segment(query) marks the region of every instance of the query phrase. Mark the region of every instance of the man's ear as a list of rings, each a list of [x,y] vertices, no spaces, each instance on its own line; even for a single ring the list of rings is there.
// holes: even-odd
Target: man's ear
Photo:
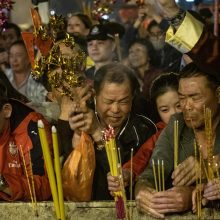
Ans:
[[[4,103],[2,110],[5,118],[10,118],[11,116],[12,111],[12,107],[11,104],[7,103],[5,105]]]

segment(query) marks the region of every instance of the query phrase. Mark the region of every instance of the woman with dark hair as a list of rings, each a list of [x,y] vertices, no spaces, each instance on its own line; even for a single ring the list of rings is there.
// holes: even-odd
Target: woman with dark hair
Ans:
[[[67,31],[68,33],[72,33],[76,35],[87,36],[92,25],[92,23],[89,17],[86,15],[82,13],[73,13],[75,14],[69,13],[67,16]]]
[[[40,83],[34,80],[31,74],[31,65],[25,45],[23,41],[19,40],[20,41],[16,41],[10,46],[9,53],[9,63],[12,69],[8,69],[5,73],[13,87],[20,93],[21,93],[25,96],[33,103],[40,103],[45,101],[46,99],[47,91],[44,86]]]
[[[135,114],[132,109],[133,99],[138,85],[136,77],[131,69],[121,64],[111,63],[99,68],[95,74],[94,83],[95,97],[94,95],[95,110],[88,108],[85,103],[88,98],[86,95],[80,98],[80,104],[75,103],[72,108],[69,120],[70,125],[73,131],[74,129],[73,142],[73,147],[76,146],[79,141],[81,132],[83,131],[90,135],[94,143],[96,161],[96,165],[93,183],[93,200],[108,200],[113,198],[109,195],[106,176],[109,171],[109,167],[103,141],[102,131],[110,125],[114,128],[116,136],[117,147],[120,149],[122,165],[130,159],[131,147],[136,152],[143,143],[147,139],[156,131],[155,125],[147,118],[141,115]]]
[[[137,39],[130,45],[129,50],[128,61],[130,65],[135,71],[137,75],[139,83],[140,83],[142,93],[145,98],[145,99],[149,100],[150,96],[150,89],[152,81],[158,76],[162,73],[162,71],[158,69],[154,68],[156,67],[156,60],[155,51],[152,45],[148,40],[144,39]]]

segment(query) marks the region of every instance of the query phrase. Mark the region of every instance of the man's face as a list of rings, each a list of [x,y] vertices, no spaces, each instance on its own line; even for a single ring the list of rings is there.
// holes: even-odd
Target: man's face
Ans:
[[[121,84],[111,83],[106,82],[99,93],[96,98],[96,109],[103,125],[106,126],[110,125],[114,127],[116,131],[122,126],[123,122],[127,119],[129,114],[131,110],[132,102],[132,97],[130,85],[128,81],[125,82]]]
[[[179,93],[180,103],[182,110],[185,122],[188,127],[192,127],[200,130],[204,129],[204,107],[208,108],[211,110],[212,114],[212,118],[214,118],[218,112],[219,108],[219,100],[218,93],[212,89],[209,85],[207,78],[204,76],[195,76],[193,77],[180,79],[179,86]]]
[[[159,26],[153,26],[149,31],[149,39],[150,41],[153,45],[155,50],[159,50],[163,49],[163,48],[165,44],[165,33],[161,30]]]
[[[93,40],[89,41],[87,45],[88,51],[88,53],[92,60],[96,63],[100,62],[104,62],[111,61],[113,57],[113,52],[115,48],[115,45],[113,41],[108,39],[109,40]]]

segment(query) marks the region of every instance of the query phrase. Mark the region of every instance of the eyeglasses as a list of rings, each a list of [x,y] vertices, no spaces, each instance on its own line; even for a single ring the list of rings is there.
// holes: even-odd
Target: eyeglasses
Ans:
[[[149,32],[150,37],[154,37],[157,38],[162,36],[166,33],[165,32],[159,31],[157,32]]]

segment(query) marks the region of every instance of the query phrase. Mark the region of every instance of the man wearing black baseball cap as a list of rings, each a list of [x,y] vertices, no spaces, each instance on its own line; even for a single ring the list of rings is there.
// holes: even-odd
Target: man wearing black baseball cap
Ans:
[[[89,34],[87,37],[87,44],[88,54],[90,58],[91,58],[95,65],[87,70],[86,73],[86,77],[91,80],[93,80],[95,73],[100,67],[113,61],[115,46],[114,35],[110,34],[106,26],[102,24],[97,24],[99,25],[94,25],[90,30]]]

